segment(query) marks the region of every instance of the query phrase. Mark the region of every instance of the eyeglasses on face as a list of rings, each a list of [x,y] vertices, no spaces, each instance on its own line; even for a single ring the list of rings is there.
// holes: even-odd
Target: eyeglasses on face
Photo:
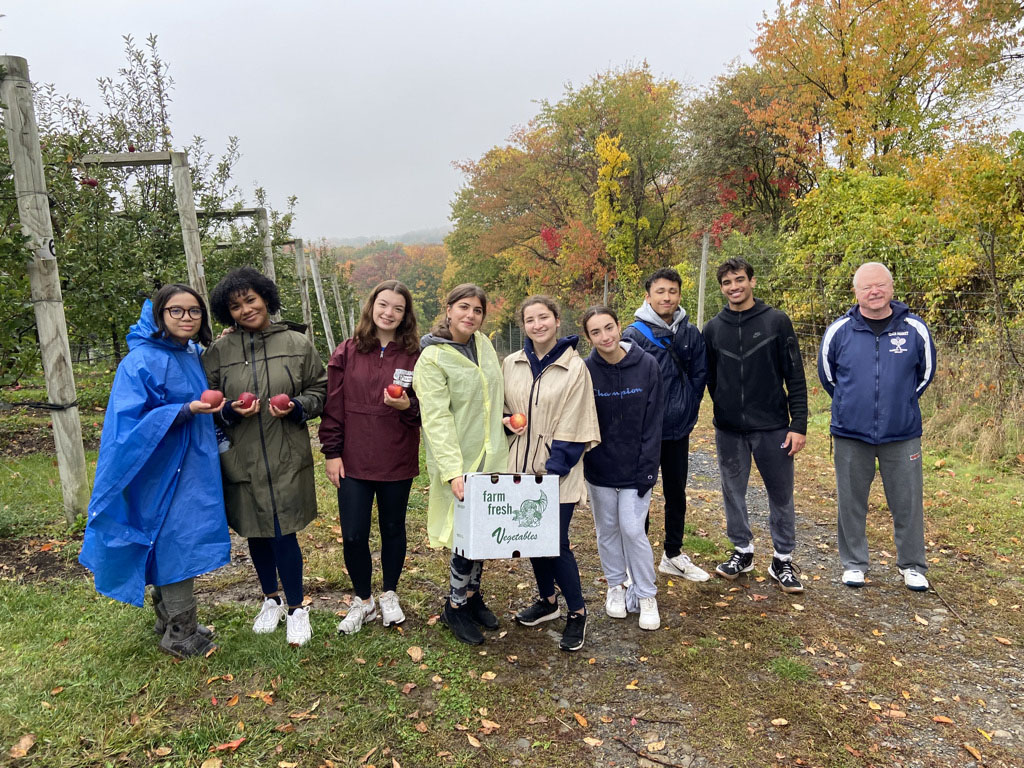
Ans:
[[[200,319],[202,316],[202,309],[199,307],[193,307],[186,309],[179,306],[174,306],[170,307],[166,307],[163,311],[169,313],[172,318],[180,320],[187,313],[191,319]]]

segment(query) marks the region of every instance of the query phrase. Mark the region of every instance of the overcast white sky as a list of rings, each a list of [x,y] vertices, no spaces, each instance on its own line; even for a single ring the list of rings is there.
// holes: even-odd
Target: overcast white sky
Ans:
[[[257,182],[266,188],[276,208],[292,193],[300,198],[295,233],[305,238],[389,235],[446,225],[451,200],[462,179],[451,162],[478,157],[536,114],[538,99],[557,100],[568,82],[579,85],[598,72],[647,59],[654,73],[699,86],[708,83],[735,58],[747,59],[762,13],[775,8],[774,0],[504,0],[387,0],[282,2],[197,0],[8,0],[0,20],[0,53],[27,58],[33,82],[54,84],[58,90],[98,104],[97,77],[113,75],[124,62],[122,35],[132,34],[141,45],[154,32],[175,83],[171,116],[179,143],[199,133],[216,154],[231,134],[239,136],[243,153],[235,178],[248,198]]]

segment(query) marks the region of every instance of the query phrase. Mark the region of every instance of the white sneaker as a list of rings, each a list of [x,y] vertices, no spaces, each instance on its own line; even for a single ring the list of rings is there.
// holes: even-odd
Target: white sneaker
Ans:
[[[926,591],[930,586],[926,577],[914,568],[899,569],[900,574],[903,575],[906,587],[913,591]]]
[[[346,634],[353,634],[359,631],[364,624],[377,618],[376,604],[371,596],[366,602],[356,596],[354,596],[346,615],[339,623],[337,628],[339,632]]]
[[[277,627],[282,618],[287,615],[287,609],[285,605],[272,598],[266,598],[263,603],[260,610],[253,623],[253,632],[259,634],[272,633]]]
[[[686,554],[682,553],[674,557],[670,558],[664,552],[662,559],[659,565],[659,572],[666,574],[680,576],[690,581],[697,582],[709,581],[710,576],[705,570],[694,564]]]
[[[379,601],[381,612],[383,626],[387,627],[393,624],[397,625],[403,623],[406,619],[405,615],[400,606],[397,594],[393,591],[389,591],[382,593],[379,597]]]
[[[286,614],[286,634],[287,642],[292,646],[302,646],[311,639],[311,628],[309,618],[309,607],[300,607],[290,614]]]
[[[856,569],[848,569],[843,572],[842,581],[846,586],[854,588],[864,587],[865,583],[865,575],[863,571]]]
[[[607,615],[612,618],[624,618],[627,616],[626,599],[626,589],[622,584],[608,589],[606,599],[605,610]]]
[[[658,609],[657,602],[655,597],[639,598],[640,611],[639,627],[644,630],[657,630],[660,626],[660,617]]]

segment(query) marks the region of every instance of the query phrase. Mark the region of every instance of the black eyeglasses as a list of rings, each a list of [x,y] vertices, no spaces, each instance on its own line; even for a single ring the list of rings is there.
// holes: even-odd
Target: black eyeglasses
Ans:
[[[185,308],[177,306],[167,307],[162,311],[168,312],[172,318],[181,320],[187,312],[190,318],[195,319],[200,319],[203,313],[201,307],[192,307],[186,310]]]

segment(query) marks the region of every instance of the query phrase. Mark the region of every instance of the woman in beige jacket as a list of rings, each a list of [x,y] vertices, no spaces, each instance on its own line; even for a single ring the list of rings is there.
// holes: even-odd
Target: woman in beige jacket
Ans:
[[[560,314],[558,305],[548,296],[532,296],[524,300],[518,311],[518,319],[527,337],[522,351],[506,357],[502,365],[505,385],[505,424],[510,433],[508,472],[559,475],[560,553],[554,558],[531,558],[539,593],[538,601],[515,616],[516,621],[525,626],[532,626],[561,617],[554,588],[557,583],[567,603],[568,615],[560,646],[565,651],[575,651],[582,647],[585,635],[586,615],[577,563],[569,545],[568,531],[576,503],[586,497],[581,460],[584,453],[601,442],[590,374],[576,350],[578,336],[558,337]]]

